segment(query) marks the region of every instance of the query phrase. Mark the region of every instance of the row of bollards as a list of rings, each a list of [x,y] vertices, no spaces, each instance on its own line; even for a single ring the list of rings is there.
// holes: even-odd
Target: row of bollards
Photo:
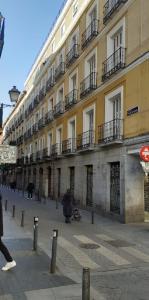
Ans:
[[[82,300],[90,300],[90,269],[88,268],[83,268],[82,277]],[[52,247],[51,258],[50,269],[50,273],[54,274],[56,270],[56,264],[57,248],[58,230],[56,229],[53,230]],[[37,251],[38,249],[38,226],[39,220],[38,216],[36,216],[34,217],[33,230],[33,251]],[[22,210],[21,215],[21,221],[20,226],[23,227],[24,227],[24,220],[25,212],[26,211]],[[15,214],[16,210],[15,205],[13,205],[12,210],[12,217],[15,218]],[[7,211],[8,207],[8,202],[9,201],[5,200],[5,211]],[[92,224],[94,224],[94,212],[92,209]]]

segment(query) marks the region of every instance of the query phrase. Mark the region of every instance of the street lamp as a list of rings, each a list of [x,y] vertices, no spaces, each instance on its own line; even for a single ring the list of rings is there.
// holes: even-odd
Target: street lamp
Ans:
[[[9,93],[8,91],[9,95],[11,102],[12,102],[16,103],[20,94],[20,91],[15,87],[17,86],[13,86],[13,87],[10,91],[9,89]],[[10,104],[0,103],[0,128],[2,128],[3,118],[3,108],[6,107],[13,107],[16,105],[14,104]]]

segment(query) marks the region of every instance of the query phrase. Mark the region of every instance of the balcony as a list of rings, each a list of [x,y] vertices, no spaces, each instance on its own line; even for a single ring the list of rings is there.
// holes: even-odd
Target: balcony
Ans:
[[[43,151],[41,150],[39,151],[37,151],[36,154],[36,160],[37,162],[42,160],[43,156]]]
[[[107,122],[103,124],[98,127],[98,143],[106,145],[110,143],[110,144],[117,143],[122,143],[123,141],[123,120],[121,119],[114,119],[114,120]]]
[[[105,3],[103,13],[103,23],[105,24],[112,16],[121,6],[125,4],[128,0],[109,0]]]
[[[51,77],[47,80],[46,85],[46,92],[49,92],[50,90],[54,85],[55,84],[55,80],[54,76],[49,76]]]
[[[124,68],[125,66],[125,55],[126,49],[122,47],[121,47],[113,53],[110,57],[103,62],[103,70],[102,81],[104,81],[110,77],[119,70]]]
[[[98,35],[99,31],[99,21],[100,20],[94,19],[86,29],[82,35],[82,49],[83,49],[88,45],[90,41]]]
[[[34,99],[33,104],[34,102],[34,108],[36,108],[39,103],[39,95],[37,95]]]
[[[32,127],[32,131],[33,133],[37,133],[38,131],[38,123],[35,123]]]
[[[78,99],[78,91],[79,90],[75,89],[73,90],[68,94],[65,96],[65,108],[66,110],[73,106],[73,105],[77,103]]]
[[[59,101],[54,107],[53,113],[54,117],[58,117],[60,115],[64,112],[63,101]]]
[[[41,101],[44,99],[45,95],[45,87],[42,87],[40,91],[39,92],[39,98],[38,96],[40,102]]]
[[[45,118],[43,116],[38,122],[38,127],[39,131],[41,129],[45,126]]]
[[[90,131],[83,132],[82,134],[78,135],[77,140],[77,150],[80,151],[84,151],[93,150],[94,148],[94,143],[95,139],[94,135],[95,135],[93,130],[88,130]]]
[[[23,135],[22,135],[18,138],[17,139],[17,144],[18,146],[22,144],[23,142]]]
[[[62,144],[62,154],[67,155],[71,154],[75,154],[76,152],[76,139],[74,138],[70,138],[68,139],[63,141]]]
[[[53,158],[57,158],[62,155],[62,143],[57,143],[51,146],[51,157]]]
[[[45,124],[48,124],[53,121],[53,110],[48,111],[45,115]]]
[[[80,97],[82,98],[87,94],[91,92],[97,88],[97,73],[95,72],[93,72],[83,80],[80,85]]]
[[[70,51],[67,53],[66,58],[66,67],[68,68],[79,56],[79,46],[78,44],[74,44]]]
[[[45,160],[51,159],[51,152],[50,148],[44,148],[43,151],[43,159],[47,159]]]
[[[65,72],[65,63],[63,62],[61,62],[57,68],[55,70],[55,80],[57,81]]]

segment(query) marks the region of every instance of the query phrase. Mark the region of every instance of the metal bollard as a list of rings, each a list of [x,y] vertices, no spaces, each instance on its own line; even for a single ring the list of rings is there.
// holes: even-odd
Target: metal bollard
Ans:
[[[21,227],[24,227],[24,216],[25,212],[23,211],[22,210],[21,221]]]
[[[88,268],[83,268],[82,281],[82,300],[90,300],[90,269]]]
[[[12,212],[12,217],[15,218],[15,205],[13,205]]]
[[[33,233],[33,251],[37,251],[38,243],[38,223],[39,219],[37,215],[35,218],[34,216],[34,220]]]
[[[8,205],[8,200],[5,200],[5,211],[7,211]]]
[[[94,224],[94,209],[92,209],[91,214],[91,224]]]
[[[53,234],[52,249],[52,253],[51,262],[50,271],[51,273],[55,273],[56,266],[56,262],[57,246],[58,230],[56,229],[53,230]]]

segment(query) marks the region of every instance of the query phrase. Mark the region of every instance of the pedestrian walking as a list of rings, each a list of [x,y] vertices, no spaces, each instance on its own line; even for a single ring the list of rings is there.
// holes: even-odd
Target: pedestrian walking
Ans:
[[[34,183],[30,182],[29,183],[27,187],[28,195],[28,199],[32,199],[33,195],[34,187]]]
[[[2,239],[1,239],[3,235],[3,217],[2,204],[1,199],[2,201],[2,196],[0,193],[0,250],[4,256],[7,262],[5,266],[2,269],[2,271],[7,271],[12,268],[16,266],[16,263],[11,256],[7,248],[2,241]]]
[[[74,198],[72,194],[70,189],[67,189],[67,191],[64,195],[62,202],[63,208],[63,214],[65,217],[65,223],[71,223],[70,217],[71,219],[72,215],[72,212],[73,208]]]

